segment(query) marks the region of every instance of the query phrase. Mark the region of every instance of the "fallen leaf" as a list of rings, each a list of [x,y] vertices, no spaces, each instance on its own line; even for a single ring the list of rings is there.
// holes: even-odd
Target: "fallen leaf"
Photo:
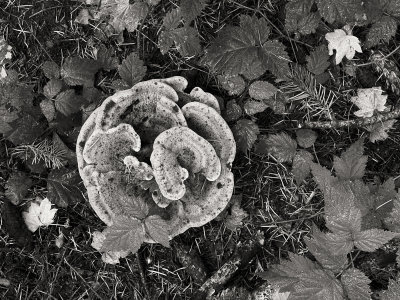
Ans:
[[[335,31],[326,34],[325,37],[329,44],[328,45],[329,55],[333,55],[333,50],[336,50],[336,54],[335,61],[338,65],[346,55],[346,59],[353,59],[355,52],[363,53],[361,48],[360,43],[358,38],[352,35],[348,35],[344,30],[340,29],[335,29]]]
[[[370,132],[369,139],[373,144],[377,141],[382,141],[389,137],[388,136],[387,130],[388,131],[393,128],[393,127],[396,122],[396,120],[392,119],[394,120],[389,120],[382,123],[377,123],[366,127],[366,130]]]
[[[39,227],[43,226],[47,226],[53,223],[55,215],[58,209],[51,208],[51,202],[47,199],[49,198],[45,198],[36,202],[32,202],[27,211],[23,212],[23,218],[28,228],[31,232],[35,232]]]
[[[359,117],[367,118],[368,117],[372,117],[375,111],[383,112],[388,108],[385,106],[387,98],[387,95],[382,95],[383,90],[379,87],[372,87],[374,88],[358,89],[357,92],[357,96],[353,96],[350,100],[360,108],[360,110],[355,112],[354,114]]]

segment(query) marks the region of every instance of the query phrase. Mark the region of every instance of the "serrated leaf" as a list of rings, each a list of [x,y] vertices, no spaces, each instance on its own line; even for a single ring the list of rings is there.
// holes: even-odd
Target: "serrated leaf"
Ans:
[[[394,238],[399,236],[399,234],[394,232],[386,231],[379,229],[368,229],[370,230],[365,230],[354,234],[354,243],[357,248],[363,251],[372,252],[381,247],[389,241]]]
[[[306,57],[307,63],[307,69],[312,73],[315,75],[319,75],[325,72],[328,67],[330,66],[328,50],[326,46],[327,45],[320,45],[320,46],[310,53],[310,55]]]
[[[69,166],[77,166],[77,160],[75,151],[73,151],[67,147],[67,146],[56,132],[53,133],[52,144],[56,153],[62,153],[62,157],[64,165],[68,162]]]
[[[357,20],[356,17],[363,13],[362,0],[343,0],[339,1],[333,0],[316,0],[317,6],[318,6],[318,10],[321,15],[327,22],[332,23],[336,21],[343,23],[345,23]]]
[[[0,133],[6,133],[13,129],[10,124],[11,123],[19,118],[17,111],[14,110],[12,111],[5,107],[5,104],[4,106],[0,106]]]
[[[64,85],[62,80],[56,79],[51,79],[45,86],[43,89],[43,94],[49,99],[51,99],[57,95],[62,89]]]
[[[400,233],[400,196],[398,193],[396,199],[393,200],[393,208],[389,216],[384,219],[386,225],[391,231],[398,232]]]
[[[142,222],[138,220],[124,216],[118,216],[113,220],[113,224],[105,229],[103,232],[105,235],[105,239],[100,250],[103,251],[130,251],[133,253],[137,252],[144,241],[145,235]]]
[[[108,48],[105,45],[101,44],[97,51],[97,53],[96,57],[99,64],[99,67],[107,71],[113,70],[117,68],[118,68],[118,59],[115,55],[115,51],[112,47]]]
[[[164,16],[163,21],[163,27],[164,27],[166,31],[170,31],[176,29],[179,25],[181,21],[182,16],[181,15],[181,10],[178,8],[174,8],[176,9],[173,9]]]
[[[269,135],[266,141],[266,145],[268,153],[275,157],[279,162],[291,162],[296,154],[297,145],[296,141],[291,138],[287,133],[283,132],[277,134]]]
[[[48,194],[47,197],[51,199],[57,206],[62,207],[66,207],[70,204],[75,203],[79,201],[83,198],[82,194],[78,187],[81,181],[79,174],[76,170],[72,170],[65,168],[62,169],[52,170],[48,176],[47,183]]]
[[[320,20],[319,14],[310,12],[313,2],[306,0],[298,0],[296,1],[292,1],[287,3],[285,7],[286,12],[285,25],[286,29],[291,33],[309,34],[315,32]]]
[[[244,107],[244,111],[249,115],[252,115],[265,111],[269,106],[265,104],[265,103],[261,101],[251,100],[247,100],[244,104],[243,109]]]
[[[259,129],[257,124],[250,120],[244,119],[242,119],[237,121],[237,123],[233,126],[232,131],[235,138],[236,143],[239,150],[245,153],[251,148],[256,140],[259,133]]]
[[[296,140],[299,145],[300,146],[304,148],[308,148],[314,145],[315,142],[317,138],[317,133],[314,131],[310,129],[300,129],[296,131]]]
[[[319,230],[315,224],[313,224],[313,228],[311,237],[308,237],[304,239],[309,251],[311,252],[316,259],[323,267],[323,268],[331,271],[335,273],[341,272],[345,266],[347,264],[348,260],[346,255],[334,255],[331,250],[332,250],[330,246],[327,242],[326,235]]]
[[[249,90],[249,94],[251,98],[255,99],[260,101],[269,99],[271,98],[277,93],[278,89],[273,85],[266,81],[255,81],[250,85]]]
[[[388,288],[387,290],[383,291],[382,295],[381,300],[390,300],[399,299],[400,297],[400,282],[399,280],[395,281],[391,279],[389,279],[389,283]]]
[[[266,21],[261,18],[246,16],[242,15],[240,19],[240,26],[225,26],[219,33],[217,38],[213,41],[203,57],[202,62],[217,73],[223,73],[227,75],[231,75],[244,74],[258,70],[262,73],[268,70],[278,77],[282,77],[289,72],[288,63],[290,60],[282,44],[275,40],[268,40],[270,29]]]
[[[391,38],[395,36],[397,29],[397,21],[393,18],[389,16],[384,16],[372,25],[368,32],[366,39],[366,47],[370,48],[379,44],[382,42],[387,43]]]
[[[342,154],[340,158],[335,156],[333,165],[336,173],[337,177],[342,180],[349,180],[360,179],[364,176],[366,164],[368,159],[368,156],[363,155],[364,148],[363,144],[364,140],[360,139],[354,143]]]
[[[371,290],[369,285],[371,281],[363,272],[358,269],[354,268],[350,268],[343,273],[341,277],[341,281],[343,285],[348,297],[352,300],[371,300]]]
[[[46,77],[50,79],[56,79],[60,78],[60,67],[53,61],[47,61],[42,65],[42,69]]]
[[[31,232],[35,232],[39,227],[43,226],[47,226],[53,223],[55,215],[58,209],[52,208],[51,207],[52,204],[47,197],[43,199],[40,199],[39,203],[35,202],[31,202],[30,206],[29,206],[28,210],[23,212],[23,218],[28,228]]]
[[[19,118],[11,124],[9,123],[11,129],[5,133],[5,137],[15,145],[19,145],[24,143],[26,144],[31,143],[42,134],[45,128],[45,123],[39,122],[36,116],[35,117],[30,114],[25,114],[23,118]]]
[[[55,106],[52,100],[45,98],[40,103],[40,107],[43,114],[46,118],[48,122],[50,122],[54,120],[56,116],[56,111]]]
[[[311,167],[311,165],[313,158],[312,154],[307,151],[303,150],[299,150],[296,154],[293,160],[292,172],[296,181],[297,185],[300,185],[310,173]]]
[[[131,87],[135,84],[141,81],[145,75],[147,71],[147,67],[145,66],[144,66],[143,62],[138,56],[136,53],[132,52],[130,55],[123,60],[121,65],[118,68],[118,72],[122,79]]]
[[[230,96],[236,95],[240,95],[244,90],[246,86],[246,84],[244,80],[241,76],[237,75],[232,76],[222,75],[218,75],[217,77],[219,85],[220,83],[222,87],[222,88],[226,90]]]
[[[94,60],[85,58],[73,57],[68,57],[63,64],[61,70],[61,76],[67,84],[72,86],[77,85],[83,85],[89,87],[93,86],[94,82],[94,74],[98,71],[100,67],[98,62]]]
[[[185,21],[185,22],[189,23],[199,16],[201,12],[207,5],[208,0],[181,0],[180,6],[181,12],[182,15]]]
[[[76,95],[75,90],[71,89],[69,89],[58,94],[54,102],[56,110],[67,116],[79,111],[81,109],[81,105],[84,103],[84,99],[80,96]]]
[[[381,87],[372,87],[374,88],[357,89],[357,96],[354,96],[349,99],[361,109],[353,114],[357,115],[356,116],[365,118],[368,117],[372,117],[376,111],[383,112],[387,110],[387,107],[385,106],[387,98],[387,95],[383,95]]]
[[[11,174],[5,185],[5,196],[10,200],[13,205],[16,205],[20,204],[23,199],[27,194],[29,189],[33,183],[33,182],[27,174],[22,172],[15,171],[11,173]]]
[[[343,61],[344,56],[349,60],[354,58],[355,52],[363,53],[361,48],[359,39],[351,34],[347,34],[344,30],[340,29],[335,29],[334,32],[330,32],[325,35],[326,40],[328,41],[328,45],[329,55],[333,55],[334,54],[333,50],[336,50],[335,61],[336,65]]]
[[[242,110],[240,106],[236,103],[236,100],[231,100],[227,102],[224,117],[227,122],[234,121],[238,120],[242,115]]]
[[[201,48],[200,42],[197,30],[194,28],[185,26],[175,30],[170,33],[175,44],[176,49],[180,53],[182,57],[194,56],[200,53],[202,49]]]
[[[370,132],[369,139],[372,143],[374,143],[378,141],[382,141],[387,139],[388,138],[388,134],[387,132],[392,129],[393,129],[394,124],[397,122],[394,118],[393,120],[384,121],[382,124],[381,122],[365,127],[366,130]]]
[[[144,221],[146,232],[152,239],[161,244],[165,247],[170,247],[169,242],[169,238],[170,224],[164,220],[158,215],[152,215],[147,217]]]

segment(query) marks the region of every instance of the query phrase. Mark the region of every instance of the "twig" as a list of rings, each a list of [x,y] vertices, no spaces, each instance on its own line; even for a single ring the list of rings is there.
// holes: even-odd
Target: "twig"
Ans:
[[[139,269],[141,281],[142,285],[143,285],[144,291],[146,295],[146,299],[151,300],[152,300],[148,287],[147,280],[146,281],[146,276],[138,251],[135,255],[137,260],[137,264]]]
[[[375,116],[371,117],[358,119],[348,120],[344,120],[322,121],[315,121],[313,122],[309,121],[298,123],[297,128],[311,128],[328,129],[332,128],[355,127],[362,127],[374,124],[380,122],[382,122],[400,117],[400,107],[397,107],[392,111],[384,113],[380,113]]]

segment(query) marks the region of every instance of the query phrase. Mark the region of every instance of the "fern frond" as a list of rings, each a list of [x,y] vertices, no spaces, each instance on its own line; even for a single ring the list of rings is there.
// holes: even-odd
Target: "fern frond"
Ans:
[[[290,102],[301,101],[302,105],[301,109],[307,110],[307,115],[313,117],[323,115],[330,120],[332,120],[331,107],[337,99],[337,94],[317,82],[313,74],[301,65],[292,65],[291,71],[289,75],[290,80],[284,83],[280,88]]]
[[[38,143],[35,143],[17,146],[13,151],[12,155],[17,156],[26,161],[31,158],[33,164],[35,164],[42,160],[48,168],[59,168],[63,166],[65,162],[66,151],[56,146],[51,142],[46,139]]]

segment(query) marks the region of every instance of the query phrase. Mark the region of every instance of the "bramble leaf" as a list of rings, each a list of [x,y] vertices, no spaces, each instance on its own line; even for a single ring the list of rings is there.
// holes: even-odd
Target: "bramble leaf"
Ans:
[[[258,77],[267,70],[268,70],[278,77],[282,77],[289,73],[289,68],[288,63],[290,60],[284,48],[283,44],[275,40],[268,40],[270,29],[266,21],[262,18],[253,17],[242,15],[240,18],[240,26],[227,26],[220,31],[217,38],[210,45],[201,61],[216,73],[223,73],[227,75],[232,75],[253,73],[257,70]]]
[[[360,139],[354,143],[342,154],[340,158],[335,155],[333,164],[337,177],[341,180],[349,180],[360,179],[364,176],[366,164],[368,159],[368,156],[363,155],[364,147],[363,145],[364,139]]]
[[[47,97],[40,102],[40,107],[43,114],[46,118],[48,122],[50,122],[54,120],[56,116],[56,111],[55,106],[53,101],[48,99]]]
[[[60,67],[53,61],[47,61],[42,65],[42,69],[46,77],[50,79],[56,79],[60,78]]]
[[[311,52],[309,56],[306,57],[307,63],[307,69],[312,73],[315,75],[319,75],[325,72],[327,68],[328,68],[330,64],[329,59],[329,55],[327,50],[326,45],[319,45],[315,50]]]
[[[363,272],[358,269],[354,268],[350,268],[343,273],[341,277],[341,281],[343,285],[348,297],[352,300],[371,300],[371,290],[369,285],[371,281]]]
[[[275,86],[270,83],[266,81],[255,81],[250,85],[249,90],[249,94],[251,98],[255,99],[260,101],[269,99],[274,96],[277,92],[278,90]]]
[[[44,86],[43,91],[44,96],[48,98],[48,99],[52,99],[54,97],[58,94],[59,94],[62,89],[64,85],[63,81],[58,79],[52,79]]]
[[[57,95],[57,96],[54,103],[55,105],[56,110],[60,112],[66,116],[68,116],[80,110],[81,106],[84,102],[84,99],[80,96],[75,94],[75,90],[71,89],[67,89],[69,90],[64,91]]]
[[[61,70],[61,76],[67,84],[72,86],[77,85],[82,85],[90,87],[94,85],[94,77],[95,73],[99,70],[99,63],[96,61],[91,59],[75,57],[68,57],[63,64]]]
[[[118,59],[115,55],[115,51],[112,47],[108,48],[104,45],[102,43],[98,49],[97,50],[96,57],[98,64],[99,62],[99,67],[107,71],[113,70],[117,68],[118,68]]]
[[[393,208],[388,217],[386,217],[384,221],[387,227],[392,231],[396,232],[400,232],[400,194],[397,194],[397,196],[393,201]]]
[[[395,36],[397,29],[397,25],[398,25],[397,21],[393,18],[389,16],[384,16],[372,25],[368,32],[366,39],[366,47],[370,48],[377,45],[382,42],[389,42],[390,39]]]
[[[201,12],[207,5],[208,0],[181,0],[180,7],[181,11],[181,15],[182,15],[186,23],[188,24],[201,14]]]
[[[27,194],[29,189],[33,183],[33,182],[27,174],[23,172],[13,171],[15,172],[12,172],[5,185],[5,196],[10,200],[13,205],[18,205],[23,199]]]
[[[330,32],[325,35],[326,40],[328,41],[328,45],[329,55],[334,55],[333,50],[336,50],[336,54],[335,59],[336,64],[339,64],[346,55],[346,59],[352,59],[356,52],[362,53],[362,48],[361,50],[360,42],[358,38],[352,35],[348,35],[344,30],[340,29],[335,29],[334,32]]]
[[[285,7],[286,13],[285,26],[288,32],[292,33],[309,34],[315,32],[320,20],[319,14],[314,12],[310,12],[313,2],[306,0],[289,1]]]
[[[242,110],[240,106],[236,103],[236,100],[231,100],[227,102],[224,117],[227,122],[234,121],[238,120],[242,115]]]
[[[246,119],[242,119],[237,121],[237,123],[233,126],[232,131],[237,144],[238,149],[243,152],[246,153],[253,145],[256,140],[259,133],[259,128],[257,124],[250,120]]]
[[[400,297],[400,284],[399,280],[395,281],[391,279],[389,279],[389,283],[388,288],[387,290],[383,291],[382,295],[381,300],[388,300],[399,299]]]
[[[394,232],[386,231],[379,229],[370,229],[359,232],[354,233],[354,245],[360,250],[368,252],[372,252],[381,247],[386,243],[392,239],[399,236],[399,234]]]
[[[169,242],[169,235],[170,227],[169,223],[164,220],[158,215],[152,215],[147,217],[144,221],[146,232],[152,239],[166,247],[170,247]]]
[[[145,234],[142,222],[136,219],[130,218],[122,215],[117,217],[113,220],[113,224],[105,229],[103,232],[105,235],[105,239],[100,250],[103,251],[131,251],[132,253],[136,253],[144,241]]]
[[[291,162],[295,156],[297,147],[296,141],[291,138],[287,133],[283,132],[277,134],[269,135],[266,141],[266,146],[269,154],[273,155],[279,162]]]
[[[219,84],[221,84],[222,88],[226,90],[230,96],[236,95],[240,95],[244,90],[246,86],[244,79],[241,76],[237,75],[230,76],[224,75],[218,75],[217,77]]]
[[[252,115],[265,111],[269,106],[264,103],[265,102],[254,100],[247,100],[244,104],[243,108],[248,115]]]
[[[297,185],[300,185],[306,177],[310,174],[311,166],[311,165],[313,158],[312,154],[307,151],[303,150],[299,150],[296,154],[293,160],[292,172],[296,181]]]
[[[365,127],[366,130],[370,132],[369,136],[369,140],[373,143],[380,141],[386,140],[388,138],[388,134],[387,132],[392,129],[394,125],[397,121],[394,119],[386,121],[382,122],[381,122]]]
[[[315,142],[317,138],[317,133],[314,131],[310,129],[300,129],[296,131],[296,140],[299,146],[303,147],[304,148],[308,148],[314,145]]]
[[[81,179],[77,171],[64,168],[62,169],[52,170],[48,176],[47,183],[48,195],[57,206],[62,207],[66,207],[70,204],[77,202],[83,198],[82,194],[78,187]]]
[[[131,87],[135,84],[141,81],[145,75],[147,71],[147,67],[145,66],[144,66],[143,62],[138,56],[136,53],[133,52],[123,60],[121,65],[118,68],[118,72],[122,79]]]
[[[333,0],[315,0],[318,7],[318,10],[321,15],[328,23],[332,23],[336,21],[343,23],[346,23],[351,21],[356,20],[356,16],[358,16],[363,12],[362,5],[362,0],[339,0],[341,1]]]
[[[357,92],[357,96],[351,97],[351,101],[361,109],[353,114],[357,115],[356,116],[365,118],[368,117],[372,117],[375,111],[382,112],[387,110],[388,108],[385,106],[387,98],[387,95],[382,95],[382,91],[381,87],[372,87],[374,88],[358,89]]]

